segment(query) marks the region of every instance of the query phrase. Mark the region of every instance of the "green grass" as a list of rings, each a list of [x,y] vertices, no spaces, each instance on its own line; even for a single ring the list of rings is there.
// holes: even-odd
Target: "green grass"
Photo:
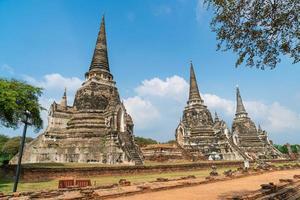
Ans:
[[[134,183],[146,182],[153,181],[160,177],[163,178],[177,178],[190,175],[194,175],[198,178],[203,178],[209,175],[210,169],[205,169],[201,170],[191,171],[169,172],[158,173],[144,174],[129,175],[111,176],[88,177],[81,177],[83,178],[87,178],[91,179],[93,185],[97,186],[110,184],[117,183],[121,179],[126,179]],[[42,190],[47,189],[47,190],[56,189],[58,185],[58,179],[53,180],[40,182],[20,182],[18,186],[18,192],[31,191],[38,191]],[[7,180],[0,180],[0,192],[11,193],[13,186],[13,180]],[[221,168],[217,170],[221,174],[226,170],[230,168]],[[234,167],[230,169],[235,169]]]
[[[274,166],[279,167],[285,165],[293,165],[298,163],[299,165],[299,162],[295,161],[290,161],[290,162],[276,163],[272,163],[272,165],[276,165]]]

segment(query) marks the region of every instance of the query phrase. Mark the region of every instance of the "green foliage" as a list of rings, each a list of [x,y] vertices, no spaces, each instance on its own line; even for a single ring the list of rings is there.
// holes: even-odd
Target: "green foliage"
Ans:
[[[300,145],[294,144],[296,145],[291,145],[291,148],[293,153],[297,153],[300,152]]]
[[[1,134],[0,135],[0,153],[4,145],[9,139],[9,137],[5,135]]]
[[[0,78],[0,124],[6,127],[14,128],[18,128],[23,118],[24,120],[24,113],[27,109],[31,114],[31,121],[32,125],[36,128],[36,131],[42,128],[42,120],[40,116],[40,112],[44,109],[38,104],[38,99],[42,93],[42,89],[37,87],[32,86],[20,81],[14,80],[8,80]]]
[[[280,151],[280,152],[284,154],[288,154],[288,150],[286,146],[284,145],[280,145],[274,144],[274,147]]]
[[[236,67],[245,62],[246,66],[255,67],[263,69],[267,67],[273,69],[280,61],[280,56],[285,55],[292,59],[294,64],[300,61],[300,0],[271,0],[267,1],[255,0],[204,0],[205,3],[208,7],[213,9],[214,16],[211,22],[212,31],[216,32],[218,43],[217,48],[225,51],[230,50],[238,54],[238,58],[236,62]]]
[[[174,140],[170,140],[165,143],[169,144],[175,144],[177,142]]]
[[[150,138],[146,138],[135,136],[135,140],[136,144],[140,146],[144,146],[152,144],[156,144],[158,143],[157,141]]]
[[[22,137],[14,137],[10,139],[4,144],[4,145],[1,151],[2,153],[7,154],[10,156],[13,156],[17,154],[19,149],[21,138]],[[28,137],[27,137],[25,141],[27,143],[33,140],[32,138]]]
[[[0,152],[0,167],[4,162],[8,162],[13,156],[10,155],[2,152]]]
[[[4,160],[9,160],[9,155],[6,154],[2,152],[2,149],[4,145],[9,139],[9,137],[5,135],[0,134],[0,167],[1,165],[2,164]]]
[[[2,135],[0,133],[0,166],[4,161],[8,161],[9,160],[18,153],[20,142],[21,137],[17,137],[9,138],[8,136]],[[27,143],[33,140],[33,138],[27,137],[25,141]]]

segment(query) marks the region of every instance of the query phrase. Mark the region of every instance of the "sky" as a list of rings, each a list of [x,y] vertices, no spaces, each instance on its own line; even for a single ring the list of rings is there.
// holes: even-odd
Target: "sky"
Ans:
[[[29,0],[25,1],[17,0],[0,0],[0,77],[18,79],[45,89],[40,101],[41,105],[48,109],[53,101],[59,102],[63,93],[64,87],[68,87],[68,105],[73,105],[74,94],[84,80],[84,74],[89,67],[102,15],[105,14],[110,69],[117,84],[118,90],[127,110],[132,116],[135,126],[135,135],[153,138],[161,142],[174,139],[174,134],[187,101],[189,84],[189,67],[191,59],[194,66],[201,95],[212,114],[216,111],[227,123],[230,128],[235,114],[235,86],[239,86],[246,109],[254,122],[258,124],[269,133],[269,138],[276,143],[300,143],[300,64],[293,64],[289,58],[282,57],[282,62],[273,70],[263,70],[241,66],[236,69],[235,64],[237,57],[233,52],[216,51],[216,35],[211,30],[209,24],[212,17],[212,12],[203,7],[202,0],[128,0],[124,1],[112,0],[43,0]],[[12,136],[20,136],[22,131],[22,127],[16,130],[0,127],[0,132]],[[27,135],[35,138],[38,134],[30,128]],[[47,125],[47,111],[42,114],[45,128]]]

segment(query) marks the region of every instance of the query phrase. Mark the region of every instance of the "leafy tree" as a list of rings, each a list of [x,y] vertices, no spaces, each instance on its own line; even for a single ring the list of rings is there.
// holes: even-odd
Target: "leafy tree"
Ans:
[[[135,136],[135,140],[136,144],[140,146],[144,146],[152,144],[156,144],[158,143],[157,141],[150,138],[146,138],[137,136]]]
[[[281,153],[286,154],[288,154],[288,150],[286,145],[280,145],[274,144],[274,147],[278,149]]]
[[[28,110],[31,114],[31,121],[33,126],[38,130],[42,128],[42,120],[40,116],[40,113],[43,108],[38,104],[38,99],[42,93],[42,89],[37,87],[32,86],[20,81],[14,80],[8,80],[0,78],[0,124],[6,127],[15,128],[19,126],[20,122],[24,117],[25,110]]]
[[[300,146],[296,144],[295,145],[291,145],[291,149],[293,153],[298,153],[300,149]]]
[[[14,137],[10,139],[4,144],[4,145],[2,149],[2,153],[10,155],[11,157],[17,154],[19,149],[21,138],[22,137]],[[27,137],[25,141],[27,143],[33,140],[32,138],[28,137]]]
[[[1,134],[0,135],[0,153],[4,145],[9,139],[9,137],[5,135]]]
[[[212,31],[216,32],[218,43],[217,48],[225,51],[230,50],[238,54],[238,58],[236,62],[236,67],[245,62],[247,66],[264,69],[267,67],[273,69],[280,61],[280,56],[285,55],[292,59],[294,64],[300,61],[300,0],[204,0],[205,3],[208,7],[213,9],[214,16],[211,22]]]

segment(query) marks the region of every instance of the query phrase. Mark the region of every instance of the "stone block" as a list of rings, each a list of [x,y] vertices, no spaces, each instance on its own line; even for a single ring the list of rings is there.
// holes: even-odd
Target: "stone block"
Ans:
[[[159,182],[166,182],[170,180],[167,178],[157,178],[156,181]]]

